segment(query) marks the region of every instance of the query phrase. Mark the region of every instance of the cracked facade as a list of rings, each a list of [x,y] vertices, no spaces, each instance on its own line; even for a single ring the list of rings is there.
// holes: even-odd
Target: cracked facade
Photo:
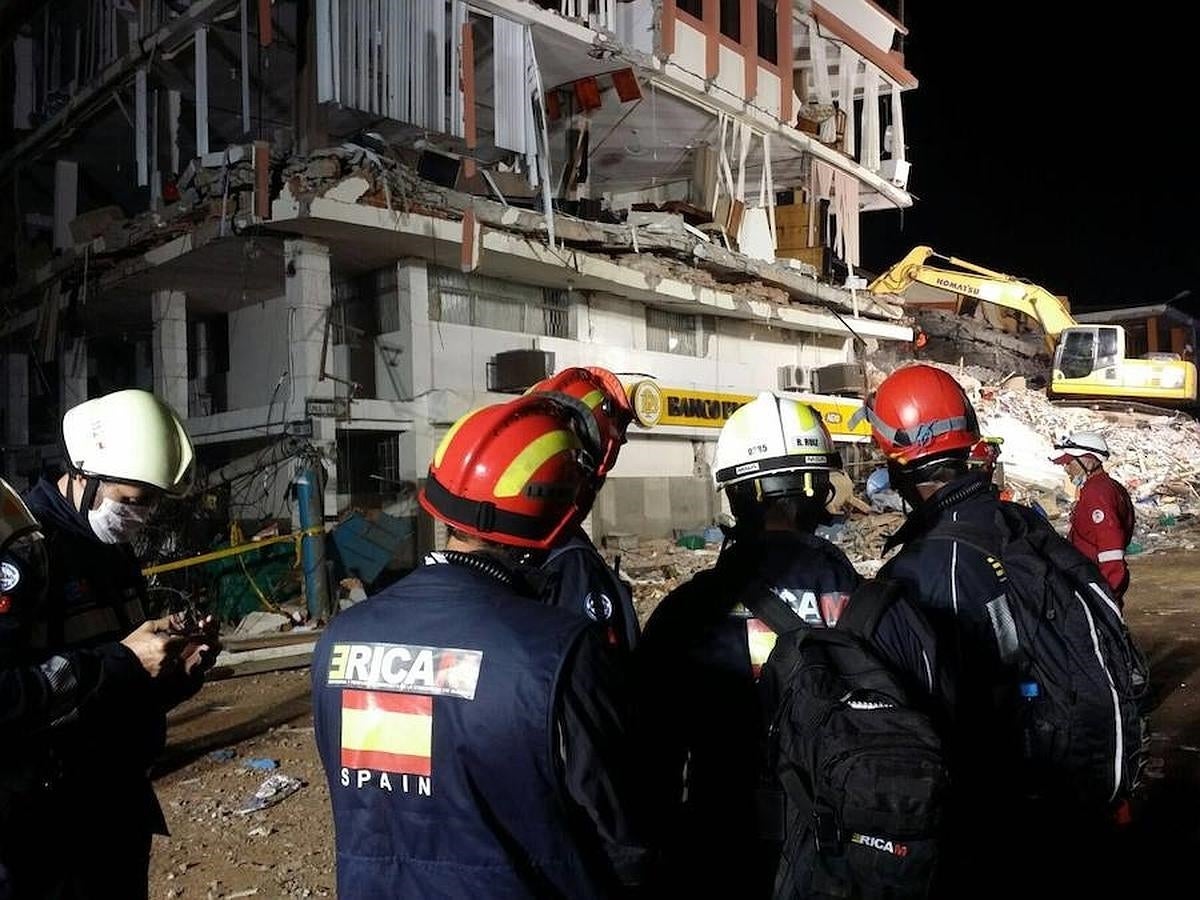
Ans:
[[[81,1],[0,5],[5,116],[0,164],[3,285],[4,472],[19,483],[56,464],[60,411],[87,397],[130,386],[153,389],[186,415],[209,472],[211,522],[289,516],[290,447],[314,445],[325,459],[327,520],[358,507],[416,517],[412,491],[445,428],[467,409],[518,393],[549,372],[573,364],[599,364],[621,374],[645,412],[592,514],[593,534],[665,535],[710,523],[719,510],[707,469],[724,412],[765,388],[812,394],[848,450],[865,439],[847,427],[859,362],[912,341],[904,309],[864,293],[857,273],[860,214],[911,205],[901,95],[917,84],[902,62],[903,24],[871,0],[471,0],[172,2],[96,4]]]

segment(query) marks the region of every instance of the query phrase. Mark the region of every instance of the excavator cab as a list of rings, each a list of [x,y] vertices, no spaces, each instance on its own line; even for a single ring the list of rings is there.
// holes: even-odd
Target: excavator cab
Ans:
[[[1060,335],[1054,357],[1055,378],[1081,379],[1094,375],[1115,382],[1119,381],[1119,367],[1124,355],[1124,330],[1118,326],[1095,325],[1066,328]]]
[[[1196,397],[1197,374],[1195,365],[1175,358],[1130,359],[1125,356],[1125,333],[1122,327],[1114,325],[1079,325],[1064,329],[1060,334],[1054,356],[1050,392],[1057,396],[1082,396],[1115,399],[1140,399],[1151,403],[1188,404]]]

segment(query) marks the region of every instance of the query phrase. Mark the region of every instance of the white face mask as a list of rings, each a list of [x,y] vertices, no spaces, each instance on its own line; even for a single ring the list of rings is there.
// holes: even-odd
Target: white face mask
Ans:
[[[149,518],[153,509],[148,506],[139,506],[118,502],[106,497],[101,502],[99,508],[87,511],[89,523],[93,532],[100,541],[107,544],[127,543],[133,539]]]

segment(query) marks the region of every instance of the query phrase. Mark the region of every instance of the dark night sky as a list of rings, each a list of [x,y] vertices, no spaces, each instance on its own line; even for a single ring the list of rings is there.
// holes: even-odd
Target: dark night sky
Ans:
[[[1200,61],[1193,16],[1165,16],[1161,3],[1143,19],[1132,6],[1014,2],[1001,4],[909,0],[906,16],[910,29],[905,58],[921,85],[905,96],[906,137],[912,169],[908,189],[917,197],[910,211],[866,213],[862,220],[863,267],[879,272],[918,243],[1040,284],[1054,293],[1069,295],[1073,307],[1125,306],[1166,301],[1185,289],[1200,290],[1200,254],[1194,222],[1200,197],[1200,106],[1194,85]],[[1071,19],[1066,8],[1084,10]]]

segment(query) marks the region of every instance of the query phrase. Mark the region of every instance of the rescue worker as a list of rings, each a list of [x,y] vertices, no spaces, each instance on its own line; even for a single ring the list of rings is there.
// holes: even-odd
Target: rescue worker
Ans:
[[[763,815],[757,803],[771,781],[765,767],[769,701],[755,684],[777,637],[765,623],[753,617],[740,600],[749,586],[766,584],[810,627],[833,627],[861,579],[840,549],[813,533],[827,517],[826,505],[835,493],[830,479],[842,464],[820,415],[809,406],[785,395],[765,392],[730,415],[719,436],[713,465],[715,487],[725,492],[735,523],[715,565],[672,591],[650,616],[637,657],[656,805],[668,812],[658,831],[668,836],[661,888],[685,896],[771,897],[779,857],[782,822]],[[931,634],[913,608],[902,602],[889,607],[875,631],[877,649],[922,692],[931,691],[936,662]]]
[[[1107,443],[1101,434],[1080,431],[1055,444],[1056,455],[1051,461],[1064,466],[1078,492],[1071,516],[1069,539],[1077,549],[1096,563],[1120,607],[1129,585],[1130,575],[1124,552],[1133,537],[1135,516],[1132,502],[1126,489],[1103,469],[1103,462],[1111,456]]]
[[[32,616],[26,631],[31,651],[46,653],[50,660],[82,654],[103,667],[119,669],[115,678],[103,678],[76,716],[41,734],[28,751],[28,769],[38,774],[12,790],[12,807],[21,809],[20,826],[6,837],[16,848],[14,877],[24,885],[21,897],[146,897],[151,836],[168,832],[147,773],[165,743],[166,711],[198,691],[219,647],[212,617],[186,623],[175,617],[145,624],[146,583],[130,544],[161,499],[186,493],[193,472],[194,449],[179,417],[152,393],[127,389],[85,402],[65,412],[61,426],[67,472],[54,482],[43,478],[25,497],[41,524],[49,561],[49,582],[43,607]],[[154,680],[139,670],[129,652],[129,638],[136,635],[170,650]],[[151,674],[142,651],[133,650]],[[167,631],[176,638],[161,646]]]
[[[0,725],[4,739],[0,749],[0,769],[5,773],[0,782],[0,898],[39,896],[38,884],[27,877],[27,867],[21,865],[23,849],[14,834],[27,827],[22,795],[41,774],[31,764],[27,741],[48,730],[68,724],[79,716],[81,707],[102,689],[139,684],[158,673],[183,639],[167,635],[167,619],[147,623],[120,642],[91,649],[60,650],[49,655],[31,652],[27,631],[31,621],[42,609],[48,577],[44,535],[37,521],[12,486],[0,478],[0,695],[5,699],[0,709]]]
[[[546,395],[533,394],[467,414],[453,425],[437,449],[418,499],[425,510],[450,528],[445,550],[429,554],[415,572],[333,618],[317,646],[312,667],[316,741],[329,783],[335,825],[338,893],[343,897],[608,897],[640,881],[644,860],[633,805],[622,686],[600,629],[583,615],[539,603],[514,574],[524,554],[548,548],[576,525],[593,463],[584,451],[577,412]]]
[[[545,555],[530,579],[537,584],[543,602],[580,611],[606,627],[610,644],[629,652],[636,646],[640,631],[630,587],[607,562],[581,527],[575,527]],[[623,385],[614,373],[599,367],[566,369],[534,386],[529,393],[551,393],[564,396],[579,406],[580,412],[594,420],[595,429],[589,428],[590,440],[597,444],[595,471],[580,502],[583,516],[590,512],[595,498],[616,461],[629,425],[633,420],[633,411]]]
[[[1012,670],[1001,654],[1012,624],[1005,604],[1007,587],[1003,558],[990,557],[978,543],[959,537],[949,523],[959,523],[960,534],[1000,534],[1004,517],[988,471],[972,466],[969,456],[981,437],[975,410],[962,388],[946,371],[917,363],[894,371],[865,402],[861,414],[870,420],[873,442],[888,460],[890,482],[911,508],[905,522],[886,542],[884,552],[900,547],[878,575],[899,582],[932,624],[947,681],[944,744],[954,785],[945,832],[940,897],[1011,897],[1030,890],[1030,877],[1035,871],[1046,896],[1083,883],[1096,871],[1080,864],[1089,857],[1083,830],[1060,826],[1069,810],[1032,802],[1022,780],[1024,735]],[[1020,860],[1018,866],[995,865],[997,858]],[[926,539],[941,526],[946,528],[939,539]]]

